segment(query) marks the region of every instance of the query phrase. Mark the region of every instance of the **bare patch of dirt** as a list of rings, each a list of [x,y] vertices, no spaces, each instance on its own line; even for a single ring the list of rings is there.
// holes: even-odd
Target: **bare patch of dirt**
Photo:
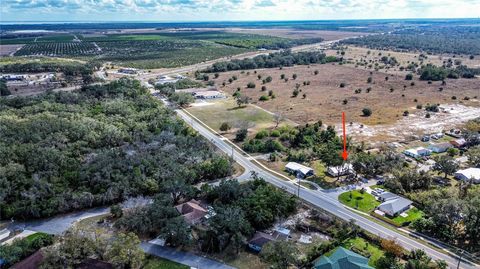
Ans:
[[[460,104],[448,104],[440,106],[441,112],[435,113],[429,112],[431,118],[426,118],[427,111],[419,110],[399,120],[393,124],[369,126],[371,125],[363,125],[356,123],[347,126],[347,134],[353,137],[357,140],[368,140],[372,139],[377,141],[381,139],[384,141],[404,141],[416,136],[447,131],[462,124],[469,120],[480,117],[480,107],[465,106]],[[336,128],[342,128],[338,124]]]
[[[17,44],[13,45],[0,45],[0,56],[11,56],[18,50],[25,45],[23,44]]]

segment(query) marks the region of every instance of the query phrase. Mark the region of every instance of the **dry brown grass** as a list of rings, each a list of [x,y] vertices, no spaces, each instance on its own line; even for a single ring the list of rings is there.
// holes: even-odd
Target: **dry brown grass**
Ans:
[[[429,84],[425,81],[414,79],[415,85],[410,87],[410,81],[404,80],[404,75],[390,74],[335,64],[327,64],[323,65],[299,66],[280,69],[267,69],[257,70],[257,74],[250,70],[250,75],[236,71],[221,73],[219,78],[215,80],[218,86],[224,81],[228,84],[220,89],[231,94],[240,86],[242,93],[247,95],[259,106],[269,111],[285,113],[286,117],[298,123],[310,122],[320,120],[329,124],[338,124],[341,119],[341,112],[345,111],[347,115],[347,121],[358,122],[371,125],[392,123],[401,118],[403,111],[414,108],[417,104],[436,103],[462,103],[466,105],[479,106],[479,101],[473,100],[474,96],[480,96],[479,79],[449,79],[446,86],[442,86],[440,81]],[[272,75],[273,81],[266,84],[267,92],[261,92],[262,81],[257,78],[258,74],[262,75],[262,79]],[[277,98],[263,102],[258,101],[260,96],[268,94],[268,90],[272,90]],[[370,107],[374,112],[371,117],[361,117],[363,107]],[[301,84],[301,92],[295,99],[291,96],[296,83]],[[256,82],[256,89],[247,89],[246,85],[250,82]],[[289,78],[288,83],[280,79],[280,74],[285,74]],[[228,79],[234,75],[238,76],[238,80],[228,83]],[[368,84],[367,79],[371,75],[374,83]],[[310,85],[303,87],[303,81],[310,81]],[[338,86],[343,82],[347,84],[343,89]],[[360,94],[353,93],[357,89],[363,89]],[[295,80],[291,79],[294,73],[299,77]],[[472,98],[468,101],[462,99],[467,96]],[[366,93],[367,87],[371,87],[370,93]],[[314,76],[314,70],[318,70],[319,74]],[[452,96],[456,96],[458,100],[452,100]],[[343,100],[348,100],[347,104],[343,105]],[[443,91],[439,91],[440,87],[444,87]],[[305,92],[306,98],[301,97]],[[388,82],[384,79],[388,75]],[[394,91],[390,92],[391,87]]]

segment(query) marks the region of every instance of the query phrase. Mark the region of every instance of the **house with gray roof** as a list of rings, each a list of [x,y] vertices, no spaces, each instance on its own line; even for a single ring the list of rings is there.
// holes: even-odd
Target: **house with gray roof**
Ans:
[[[392,217],[400,214],[404,212],[409,209],[413,202],[408,199],[398,196],[398,198],[394,199],[388,200],[379,205],[377,209],[381,211],[387,215]]]
[[[313,269],[375,269],[368,265],[369,259],[349,250],[342,247],[339,247],[332,255],[328,256],[322,256],[314,261]]]
[[[377,196],[379,201],[381,201],[383,202],[399,198],[399,196],[393,193],[385,191],[385,192],[382,193]]]

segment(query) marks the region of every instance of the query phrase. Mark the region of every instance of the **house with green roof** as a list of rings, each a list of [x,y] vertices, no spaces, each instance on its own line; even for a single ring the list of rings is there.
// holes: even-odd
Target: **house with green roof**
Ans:
[[[369,259],[342,247],[339,247],[333,254],[328,257],[325,255],[315,260],[314,263],[313,269],[375,269],[368,265]]]

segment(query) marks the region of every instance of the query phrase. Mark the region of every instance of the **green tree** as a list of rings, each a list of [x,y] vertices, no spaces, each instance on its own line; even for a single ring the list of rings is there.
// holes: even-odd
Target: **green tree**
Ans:
[[[248,129],[244,128],[239,129],[236,133],[235,140],[240,142],[245,140],[247,136],[248,132]]]
[[[141,268],[145,257],[144,251],[140,248],[140,241],[138,237],[133,233],[119,233],[115,238],[107,252],[107,256],[109,261],[117,268],[126,268],[124,269],[133,268],[131,269]]]
[[[363,108],[362,111],[363,116],[367,117],[371,116],[372,112],[373,111],[369,108]]]
[[[123,211],[120,205],[113,205],[110,207],[110,211],[111,215],[115,218],[119,218],[122,217],[123,213]]]
[[[447,179],[447,176],[452,174],[457,171],[459,166],[458,165],[452,157],[447,155],[443,155],[445,156],[441,156],[434,158],[435,162],[434,167],[433,165],[433,170],[439,172],[444,173],[444,178]]]
[[[174,92],[169,96],[169,100],[173,103],[179,106],[184,107],[195,101],[195,99],[190,93],[186,93],[180,92],[181,93]]]
[[[225,132],[229,131],[232,127],[231,126],[228,122],[224,122],[220,125],[219,129],[220,131]]]
[[[245,217],[243,212],[240,208],[228,206],[229,207],[216,208],[217,214],[209,220],[209,224],[210,228],[209,232],[214,235],[216,239],[213,248],[221,251],[229,247],[237,254],[242,244],[246,241],[245,235],[251,234],[252,229]]]
[[[476,146],[476,147],[471,148],[467,151],[466,156],[468,157],[468,161],[471,166],[480,168],[480,146]]]
[[[271,264],[271,268],[282,269],[287,269],[291,265],[296,263],[299,252],[294,243],[287,241],[272,241],[263,246],[262,250],[260,254],[263,260]]]

